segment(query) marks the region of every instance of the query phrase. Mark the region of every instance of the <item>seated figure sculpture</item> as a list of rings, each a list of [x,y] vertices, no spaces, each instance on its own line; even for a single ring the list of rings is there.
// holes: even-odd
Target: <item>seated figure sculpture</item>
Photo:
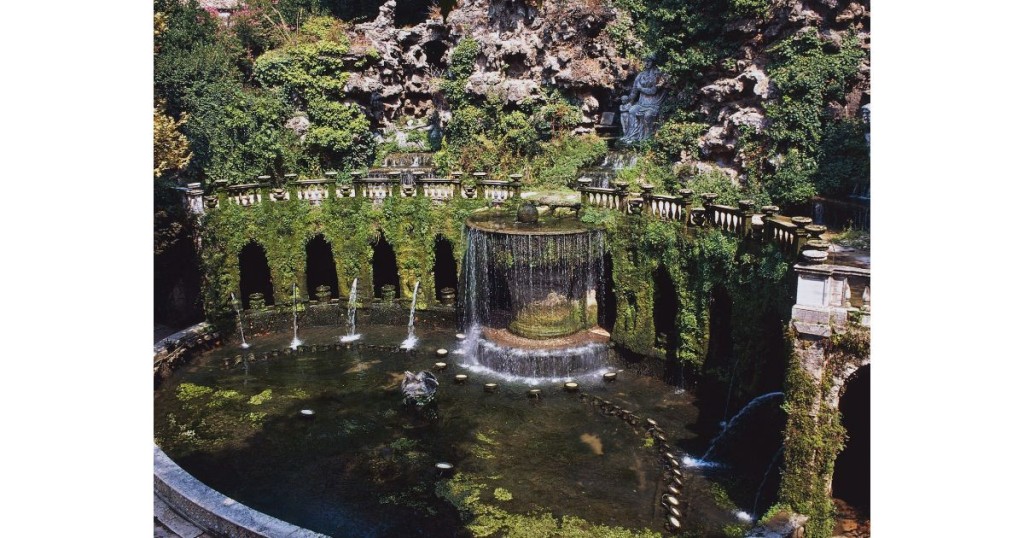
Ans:
[[[633,84],[632,91],[621,98],[620,112],[623,134],[620,141],[626,145],[631,145],[648,139],[653,135],[655,122],[666,94],[665,90],[661,88],[662,80],[662,74],[653,64],[653,58],[646,58],[645,63],[645,69],[638,74]]]

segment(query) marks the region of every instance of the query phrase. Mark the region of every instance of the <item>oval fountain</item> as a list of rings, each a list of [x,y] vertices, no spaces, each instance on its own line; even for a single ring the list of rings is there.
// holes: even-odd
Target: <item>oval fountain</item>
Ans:
[[[467,335],[460,349],[470,365],[528,381],[565,379],[600,373],[607,362],[608,334],[597,326],[597,299],[603,291],[603,230],[586,225],[573,217],[540,216],[533,204],[525,203],[516,214],[498,210],[481,212],[470,217],[465,226],[466,246],[463,276],[460,285],[462,331]]]

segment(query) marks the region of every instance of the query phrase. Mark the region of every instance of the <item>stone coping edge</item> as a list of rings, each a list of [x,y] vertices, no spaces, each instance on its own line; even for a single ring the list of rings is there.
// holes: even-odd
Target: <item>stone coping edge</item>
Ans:
[[[299,527],[255,510],[212,489],[188,473],[169,458],[158,446],[154,445],[154,492],[173,509],[204,529],[222,536],[249,538],[261,537],[270,538],[330,538],[325,535]]]
[[[213,328],[206,320],[199,323],[181,330],[158,341],[154,346],[154,354],[157,355],[165,351],[168,343],[180,341],[184,340],[189,337],[202,334]]]

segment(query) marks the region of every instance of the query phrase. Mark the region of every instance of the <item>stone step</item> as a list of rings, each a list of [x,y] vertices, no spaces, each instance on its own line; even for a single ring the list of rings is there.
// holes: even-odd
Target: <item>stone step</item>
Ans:
[[[197,538],[209,536],[204,531],[185,519],[158,497],[154,494],[154,518],[159,521],[159,525],[155,524],[154,533],[155,538],[161,538],[165,537],[172,538],[176,537],[185,538]]]

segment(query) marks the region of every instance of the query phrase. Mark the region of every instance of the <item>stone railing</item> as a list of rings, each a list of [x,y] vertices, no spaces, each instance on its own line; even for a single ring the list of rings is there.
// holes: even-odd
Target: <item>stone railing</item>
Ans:
[[[435,177],[431,171],[419,170],[409,172],[372,170],[370,174],[352,171],[350,182],[340,182],[334,172],[328,172],[325,178],[298,180],[295,174],[285,174],[285,187],[275,187],[270,184],[270,176],[260,176],[256,182],[229,186],[223,181],[216,181],[207,192],[196,182],[179,189],[182,193],[182,202],[190,212],[198,215],[223,203],[247,207],[263,203],[296,200],[318,206],[329,198],[367,198],[378,204],[390,197],[425,197],[439,204],[457,198],[479,198],[498,204],[521,197],[522,175],[512,173],[509,180],[488,179],[485,172],[473,173],[474,182],[464,183],[461,172],[454,172],[448,177]]]
[[[778,206],[763,206],[760,213],[755,212],[753,200],[741,200],[738,207],[716,204],[717,193],[703,193],[699,195],[701,207],[693,207],[694,193],[688,189],[681,189],[677,195],[654,194],[652,185],[641,185],[641,193],[629,193],[625,183],[617,182],[614,188],[591,187],[591,179],[583,178],[577,180],[582,205],[617,210],[632,214],[645,214],[661,220],[679,222],[689,228],[716,228],[726,233],[746,239],[775,243],[788,255],[795,257],[806,249],[822,249],[821,235],[826,227],[813,225],[809,217],[789,217],[777,215]]]

